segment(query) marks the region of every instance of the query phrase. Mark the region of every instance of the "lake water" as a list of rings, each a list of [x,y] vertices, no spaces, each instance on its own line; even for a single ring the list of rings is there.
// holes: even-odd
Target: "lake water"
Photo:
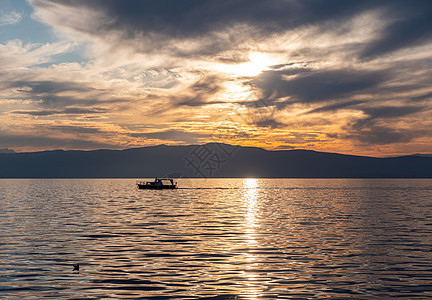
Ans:
[[[222,299],[388,299],[393,298],[432,299],[432,180],[317,179],[183,179],[179,181],[180,189],[162,191],[138,190],[133,179],[1,179],[0,184],[0,298],[97,299],[101,298],[186,299],[207,298]],[[80,263],[80,272],[73,271],[73,263]]]

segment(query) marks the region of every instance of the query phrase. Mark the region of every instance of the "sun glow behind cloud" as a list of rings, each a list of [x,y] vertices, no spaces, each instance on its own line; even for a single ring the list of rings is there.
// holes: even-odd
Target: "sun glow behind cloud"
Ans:
[[[273,58],[266,54],[258,52],[251,52],[248,57],[249,57],[249,61],[244,63],[236,64],[228,64],[220,65],[216,66],[216,69],[222,72],[226,72],[234,75],[241,76],[255,76],[266,70],[268,70],[270,66],[278,63],[278,60]]]

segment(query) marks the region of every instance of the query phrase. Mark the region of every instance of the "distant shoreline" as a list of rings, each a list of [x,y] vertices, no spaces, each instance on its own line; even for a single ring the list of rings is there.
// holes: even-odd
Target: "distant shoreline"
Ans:
[[[307,150],[289,150],[269,151],[261,148],[236,146],[216,143],[211,143],[202,145],[182,146],[168,146],[164,145],[149,147],[120,150],[68,151],[50,151],[26,153],[0,153],[0,178],[7,178],[11,179],[24,178],[28,179],[35,178],[142,178],[166,177],[183,178],[293,178],[297,179],[306,178],[326,179],[333,178],[357,179],[366,178],[374,179],[383,178],[432,178],[432,157],[425,155],[417,155],[381,158],[330,153]]]
[[[199,179],[203,180],[222,179],[253,179],[266,180],[291,179],[295,180],[299,179],[324,180],[342,180],[340,179],[347,180],[392,180],[396,179],[405,180],[418,180],[423,179],[428,180],[432,179],[432,177],[326,177],[273,177],[213,177],[209,178],[195,177],[184,177],[182,178],[175,178],[176,180],[180,180],[184,179],[187,180],[191,179],[195,180]],[[39,179],[74,180],[84,180],[82,179],[91,180],[106,179],[117,180],[115,179],[124,180],[133,180],[150,179],[154,179],[154,177],[0,177],[0,180],[18,180]]]

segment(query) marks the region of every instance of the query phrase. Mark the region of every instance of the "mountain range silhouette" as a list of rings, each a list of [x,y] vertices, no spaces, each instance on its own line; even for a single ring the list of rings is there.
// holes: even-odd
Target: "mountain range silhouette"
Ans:
[[[414,155],[395,157],[380,158],[321,152],[306,150],[289,150],[271,151],[260,148],[235,146],[217,143],[211,143],[203,145],[171,146],[163,145],[122,150],[65,151],[61,150],[20,153],[9,152],[0,154],[0,178],[121,178],[186,177],[192,178],[199,177],[240,178],[245,177],[268,178],[432,178],[432,157],[425,155]]]

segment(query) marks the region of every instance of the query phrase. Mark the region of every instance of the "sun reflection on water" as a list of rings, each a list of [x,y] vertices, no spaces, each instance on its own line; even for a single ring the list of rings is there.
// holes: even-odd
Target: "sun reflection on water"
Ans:
[[[244,225],[245,231],[245,239],[249,250],[245,254],[245,259],[247,263],[247,269],[243,273],[244,278],[247,280],[246,284],[247,288],[245,291],[245,296],[249,299],[258,299],[262,292],[262,288],[259,283],[260,279],[259,275],[256,270],[259,268],[258,258],[254,250],[259,247],[259,243],[256,238],[257,232],[257,222],[258,204],[257,206],[258,198],[258,189],[259,183],[258,179],[252,178],[244,179],[243,185],[245,190],[244,198],[245,209],[245,221]]]
[[[244,180],[244,186],[246,190],[245,194],[246,214],[245,222],[246,232],[251,242],[256,243],[256,241],[253,237],[255,233],[255,229],[256,225],[255,221],[257,210],[257,196],[258,180],[253,178],[248,178]]]

